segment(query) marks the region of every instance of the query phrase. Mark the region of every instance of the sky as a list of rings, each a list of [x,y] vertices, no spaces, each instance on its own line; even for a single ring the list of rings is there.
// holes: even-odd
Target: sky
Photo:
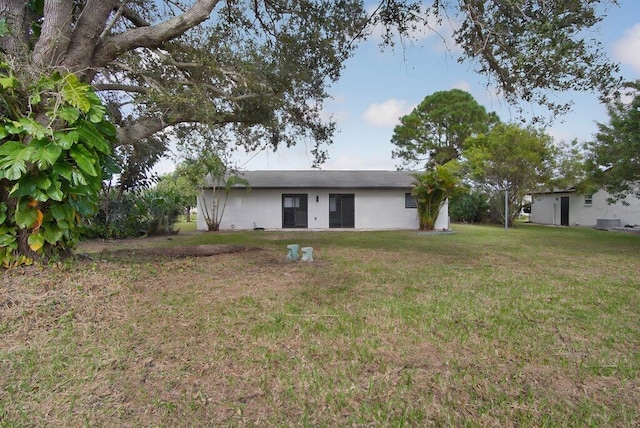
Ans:
[[[394,170],[400,163],[390,155],[393,149],[391,137],[400,117],[407,114],[427,96],[435,92],[457,88],[468,92],[489,111],[495,111],[503,122],[517,121],[519,117],[517,111],[495,95],[495,91],[487,85],[487,77],[474,72],[471,63],[457,63],[459,52],[449,43],[442,43],[450,32],[449,25],[439,29],[439,34],[425,32],[417,34],[412,46],[398,47],[381,51],[375,37],[360,45],[353,57],[347,61],[340,80],[330,87],[331,99],[326,101],[323,115],[337,122],[337,131],[329,150],[329,159],[320,168],[324,170]],[[611,58],[620,63],[620,74],[626,80],[640,79],[640,0],[619,0],[619,7],[611,7],[594,37],[601,41]],[[596,122],[605,123],[609,120],[605,106],[600,103],[596,93],[570,94],[575,106],[570,113],[556,119],[545,131],[557,141],[590,141],[597,130]],[[294,147],[256,153],[238,153],[232,158],[240,170],[305,170],[311,168],[313,161],[310,142],[301,141]],[[174,169],[173,161],[167,159],[161,162],[155,170],[162,174]],[[539,106],[526,106],[537,114],[546,112]],[[560,99],[566,99],[567,94],[554,94]]]

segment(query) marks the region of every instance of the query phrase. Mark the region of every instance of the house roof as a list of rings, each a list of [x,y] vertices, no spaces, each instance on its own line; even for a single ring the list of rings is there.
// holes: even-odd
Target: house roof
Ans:
[[[356,171],[330,170],[264,170],[260,171],[244,171],[238,175],[247,180],[251,188],[382,188],[411,188],[414,180],[412,172],[402,171],[386,171],[380,170],[370,171],[360,170]],[[212,182],[208,176],[206,187],[212,187]],[[244,187],[242,184],[234,187]]]
[[[556,188],[544,191],[531,192],[534,195],[557,194],[562,193],[576,193],[577,191],[573,186],[572,188],[564,189],[560,189]]]

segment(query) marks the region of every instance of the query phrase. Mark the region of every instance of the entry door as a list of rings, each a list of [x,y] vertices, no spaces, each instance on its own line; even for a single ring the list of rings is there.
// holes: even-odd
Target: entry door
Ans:
[[[355,228],[355,211],[354,206],[355,194],[329,194],[329,228]]]
[[[560,221],[561,225],[565,226],[569,226],[569,197],[561,197],[561,206]]]
[[[283,215],[282,228],[308,228],[307,210],[307,194],[283,194],[282,199]]]

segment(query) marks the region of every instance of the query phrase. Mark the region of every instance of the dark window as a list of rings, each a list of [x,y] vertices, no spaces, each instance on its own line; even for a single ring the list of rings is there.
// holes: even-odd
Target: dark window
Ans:
[[[282,227],[284,228],[307,228],[308,224],[307,215],[307,194],[282,194],[282,201],[283,218]]]
[[[417,208],[417,203],[415,197],[410,193],[405,193],[405,208]]]
[[[355,228],[355,194],[329,194],[329,228]]]

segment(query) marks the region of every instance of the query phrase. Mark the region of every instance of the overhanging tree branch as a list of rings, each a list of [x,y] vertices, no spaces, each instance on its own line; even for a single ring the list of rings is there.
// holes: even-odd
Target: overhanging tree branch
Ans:
[[[141,86],[128,85],[124,84],[110,83],[100,83],[98,84],[94,84],[93,86],[96,91],[114,91],[133,92],[146,94],[149,93],[149,88]]]
[[[117,34],[106,39],[97,45],[92,60],[93,66],[100,67],[106,65],[123,53],[140,47],[155,48],[160,46],[164,43],[183,34],[186,31],[198,25],[208,18],[214,8],[221,0],[197,0],[194,5],[182,14],[153,26],[141,27],[129,30],[123,33]]]

